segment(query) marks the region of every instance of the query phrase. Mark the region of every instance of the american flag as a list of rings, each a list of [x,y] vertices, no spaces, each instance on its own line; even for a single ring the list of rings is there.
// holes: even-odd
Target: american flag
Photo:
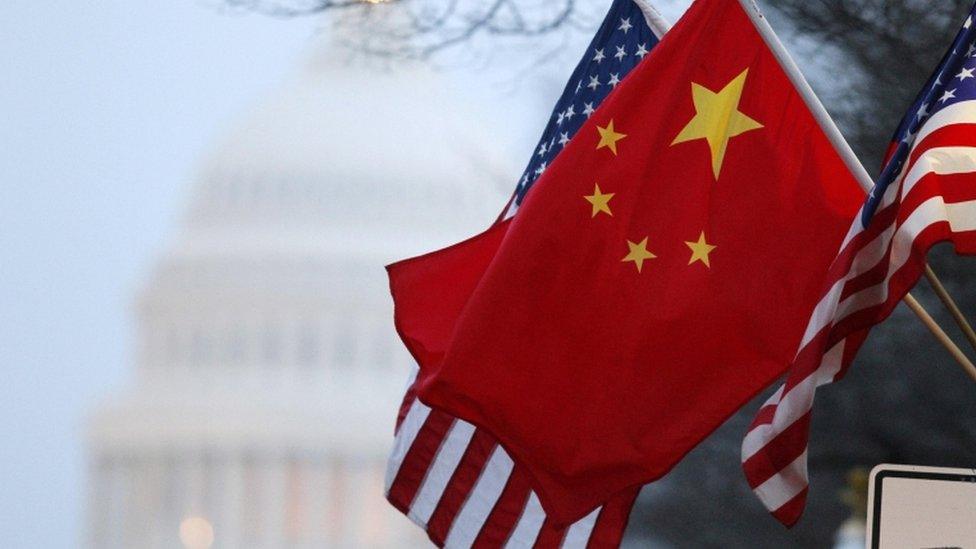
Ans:
[[[872,326],[886,319],[923,273],[927,250],[937,242],[952,241],[960,254],[976,254],[976,34],[976,6],[951,47],[896,131],[886,166],[849,231],[827,275],[824,294],[814,310],[784,385],[766,401],[743,440],[742,458],[745,474],[754,492],[777,519],[790,526],[802,515],[808,489],[807,451],[811,411],[816,388],[842,378]]]
[[[668,25],[656,10],[645,0],[617,0],[612,5],[610,11],[572,75],[554,109],[549,122],[525,170],[520,178],[510,205],[503,213],[503,218],[512,217],[532,186],[584,123],[623,79],[650,51],[668,29]]]
[[[450,547],[594,547],[616,546],[622,538],[638,488],[618,496],[574,524],[560,528],[548,520],[537,496],[531,490],[526,473],[518,467],[490,434],[444,412],[426,406],[417,399],[414,385],[415,369],[402,405],[386,476],[387,500],[424,530],[436,545]],[[569,81],[501,219],[513,216],[531,187],[593,111],[658,42],[667,28],[661,17],[643,0],[616,0]]]

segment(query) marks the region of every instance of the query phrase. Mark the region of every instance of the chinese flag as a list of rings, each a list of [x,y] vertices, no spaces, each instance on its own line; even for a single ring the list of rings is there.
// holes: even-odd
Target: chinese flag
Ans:
[[[555,522],[565,525],[583,516],[620,491],[658,479],[727,418],[783,372],[790,362],[822,288],[823,278],[864,195],[738,0],[698,0],[652,53],[597,110],[533,188],[514,219],[456,247],[390,266],[398,330],[420,364],[419,399],[490,431],[528,473],[546,511]]]

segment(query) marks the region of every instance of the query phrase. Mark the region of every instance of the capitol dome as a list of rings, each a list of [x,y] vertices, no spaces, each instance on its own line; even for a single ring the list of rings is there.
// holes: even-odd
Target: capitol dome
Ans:
[[[518,175],[518,166],[499,144],[509,138],[454,90],[448,78],[416,63],[380,71],[345,61],[332,40],[284,89],[235,128],[204,161],[177,234],[152,271],[137,300],[137,365],[134,385],[96,409],[89,426],[90,481],[88,538],[92,547],[403,547],[421,535],[383,501],[383,472],[397,410],[412,362],[394,335],[384,264],[453,243],[485,229],[502,209]]]
[[[295,81],[237,128],[208,159],[195,191],[181,245],[193,248],[219,231],[258,231],[264,236],[290,237],[301,231],[310,235],[301,242],[337,249],[386,254],[389,259],[430,250],[432,235],[438,244],[447,245],[487,226],[500,211],[519,174],[518,167],[500,144],[512,139],[483,112],[476,111],[444,75],[416,62],[383,69],[368,69],[335,53],[335,58],[308,64]]]

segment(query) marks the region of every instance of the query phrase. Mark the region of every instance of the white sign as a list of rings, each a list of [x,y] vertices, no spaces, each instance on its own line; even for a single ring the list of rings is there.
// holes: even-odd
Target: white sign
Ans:
[[[870,475],[867,527],[867,549],[883,549],[976,548],[976,469],[959,469],[882,464],[874,468]]]

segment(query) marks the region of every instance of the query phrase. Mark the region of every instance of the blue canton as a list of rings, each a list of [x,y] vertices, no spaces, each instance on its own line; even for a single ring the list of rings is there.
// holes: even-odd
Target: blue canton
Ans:
[[[520,205],[528,191],[587,119],[599,106],[606,97],[649,52],[660,41],[648,25],[640,8],[633,0],[615,0],[608,14],[572,75],[562,95],[556,105],[551,118],[515,190],[515,204]]]
[[[863,209],[861,222],[864,227],[868,226],[889,185],[897,179],[905,163],[908,159],[917,134],[926,120],[943,109],[956,103],[976,99],[976,24],[976,5],[974,7],[952,45],[900,124],[891,141],[896,147],[889,161],[885,166]]]

